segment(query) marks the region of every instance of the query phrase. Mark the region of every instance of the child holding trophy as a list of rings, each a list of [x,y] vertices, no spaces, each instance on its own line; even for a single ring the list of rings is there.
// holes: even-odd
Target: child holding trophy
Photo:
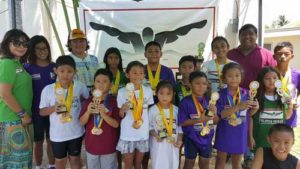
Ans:
[[[148,110],[148,106],[154,103],[152,90],[149,86],[142,85],[143,80],[145,76],[144,72],[144,68],[143,64],[138,61],[133,61],[128,64],[126,71],[126,75],[130,82],[124,87],[119,90],[117,97],[117,102],[120,109],[119,114],[122,119],[121,122],[121,129],[120,138],[116,149],[119,150],[124,157],[125,169],[129,169],[133,168],[140,169],[141,165],[144,155],[144,153],[149,151],[149,127]]]
[[[265,67],[259,72],[258,79],[259,85],[257,98],[259,103],[259,110],[252,116],[253,120],[253,129],[248,130],[253,132],[249,134],[251,139],[255,142],[250,144],[254,145],[254,153],[258,147],[271,147],[267,140],[268,132],[272,125],[279,123],[285,123],[287,118],[288,119],[291,117],[293,108],[292,102],[288,99],[281,99],[286,96],[282,87],[282,83],[279,79],[281,75],[274,68],[270,67]],[[288,102],[284,103],[281,101],[285,100]]]
[[[216,169],[221,169],[225,168],[226,159],[228,154],[232,154],[232,164],[233,168],[242,168],[241,164],[242,156],[246,152],[247,148],[248,134],[248,124],[249,118],[251,113],[257,111],[258,103],[257,101],[248,100],[248,91],[244,89],[239,87],[240,84],[243,78],[243,71],[240,65],[236,63],[232,62],[225,65],[222,71],[222,80],[227,84],[227,88],[222,89],[220,92],[220,98],[217,103],[218,107],[218,115],[220,119],[216,130],[215,147],[217,150]]]
[[[157,86],[156,91],[156,95],[159,101],[156,105],[153,105],[149,110],[150,136],[150,151],[152,166],[153,169],[178,169],[179,161],[179,149],[182,144],[182,130],[178,123],[177,115],[178,113],[178,108],[172,104],[172,100],[174,95],[174,91],[173,87],[171,83],[167,81],[160,81]]]
[[[68,158],[72,169],[73,168],[80,168],[80,156],[82,141],[82,137],[84,133],[84,128],[80,125],[79,120],[79,114],[81,110],[81,98],[87,99],[89,95],[89,91],[83,83],[77,81],[73,81],[76,70],[75,62],[73,58],[68,55],[57,57],[54,72],[56,73],[58,80],[57,82],[46,86],[42,91],[40,105],[40,113],[43,117],[49,115],[50,121],[50,139],[52,143],[52,146],[55,159],[55,164],[56,168],[65,168],[67,160]]]
[[[86,102],[81,112],[80,117],[80,121],[81,125],[86,125],[85,141],[87,158],[87,167],[95,169],[107,169],[105,168],[113,169],[117,169],[117,156],[115,147],[116,147],[119,135],[118,126],[119,128],[119,110],[117,106],[116,98],[108,93],[112,86],[113,75],[109,70],[105,69],[98,69],[94,76],[94,86],[92,89],[92,96]]]
[[[297,125],[297,108],[298,106],[296,101],[299,94],[297,91],[299,92],[300,90],[300,71],[290,67],[289,63],[294,57],[293,49],[293,45],[289,42],[281,42],[276,45],[274,49],[274,53],[273,58],[277,61],[277,65],[275,68],[280,74],[283,87],[283,88],[290,96],[292,100],[294,107],[292,117],[288,120],[285,122],[292,127],[296,127]]]
[[[201,168],[208,168],[211,155],[212,151],[212,141],[214,133],[213,120],[214,116],[216,116],[216,105],[208,103],[215,103],[218,98],[214,94],[211,102],[208,96],[208,82],[207,77],[204,72],[196,71],[191,73],[189,78],[191,85],[192,90],[192,94],[186,97],[180,102],[179,107],[178,121],[181,126],[185,136],[184,142],[185,158],[184,169],[193,168],[197,156],[200,156],[200,164]],[[208,113],[211,111],[212,113]]]

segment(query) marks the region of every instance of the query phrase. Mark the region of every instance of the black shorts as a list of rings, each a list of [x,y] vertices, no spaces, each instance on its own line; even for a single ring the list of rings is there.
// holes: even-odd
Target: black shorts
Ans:
[[[45,135],[48,140],[49,138],[49,127],[50,125],[49,118],[48,116],[46,117],[41,117],[33,118],[34,137],[34,141],[36,142],[41,141],[43,141],[45,137]]]
[[[83,137],[79,137],[74,139],[62,142],[55,142],[51,141],[52,143],[53,153],[55,158],[60,159],[64,158],[68,156],[79,156],[81,152],[82,140]]]

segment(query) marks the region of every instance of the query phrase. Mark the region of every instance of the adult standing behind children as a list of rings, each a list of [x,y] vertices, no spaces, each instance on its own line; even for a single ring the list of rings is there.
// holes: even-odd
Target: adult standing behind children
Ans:
[[[86,36],[83,31],[82,31],[78,29],[73,29],[70,33],[68,37],[68,40],[67,45],[68,49],[71,53],[70,56],[75,60],[76,66],[77,71],[75,76],[74,79],[79,81],[83,83],[90,89],[93,84],[93,78],[95,73],[99,67],[99,65],[97,57],[93,55],[88,54],[87,51],[89,48],[88,42]]]
[[[32,142],[29,133],[29,125],[31,121],[32,87],[32,81],[31,77],[24,69],[20,61],[21,58],[25,56],[28,48],[29,38],[23,31],[16,29],[12,29],[6,33],[1,43],[0,72],[0,168],[32,168]]]
[[[249,89],[249,85],[251,81],[255,80],[258,74],[258,73],[261,69],[262,68],[266,66],[276,66],[276,61],[273,59],[272,52],[264,48],[263,48],[256,44],[257,36],[257,29],[254,25],[250,24],[245,24],[247,25],[242,26],[240,30],[239,31],[239,38],[240,44],[238,47],[231,50],[227,53],[228,58],[240,64],[243,68],[245,72],[245,78],[243,82],[242,80],[241,87],[244,88]]]
[[[47,152],[49,163],[49,169],[53,169],[54,165],[54,160],[51,143],[49,139],[49,116],[44,117],[40,116],[39,111],[40,98],[43,88],[47,85],[56,82],[56,76],[53,69],[54,69],[55,65],[52,61],[50,47],[47,39],[43,36],[36,35],[30,39],[28,62],[24,66],[24,67],[28,73],[32,76],[33,96],[32,105],[32,116],[34,131],[34,143],[35,141],[34,150],[34,154],[36,166],[36,169],[40,169],[42,164],[43,152],[43,144],[46,135],[47,147]]]

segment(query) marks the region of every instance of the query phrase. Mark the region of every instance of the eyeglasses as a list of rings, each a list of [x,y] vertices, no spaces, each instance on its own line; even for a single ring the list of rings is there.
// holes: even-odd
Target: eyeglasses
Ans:
[[[29,46],[29,42],[27,41],[13,40],[11,41],[12,43],[15,47],[19,47],[23,46],[23,48],[28,48]]]

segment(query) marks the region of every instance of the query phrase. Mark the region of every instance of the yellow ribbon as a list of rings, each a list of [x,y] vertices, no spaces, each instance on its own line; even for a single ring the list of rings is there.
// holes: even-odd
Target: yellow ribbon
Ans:
[[[181,89],[183,96],[184,97],[191,94],[191,90],[187,91],[184,85],[183,86],[183,82],[181,85]]]
[[[198,101],[195,95],[192,95],[192,98],[197,111],[197,113],[201,119],[201,117],[203,112],[204,112],[204,108],[202,106]]]
[[[217,60],[216,58],[215,61],[215,62],[217,70],[218,77],[220,86],[221,88],[223,86],[223,82],[221,77],[222,75],[222,74],[221,70],[220,65]],[[225,61],[225,64],[227,64],[228,60],[227,62],[227,58]]]
[[[138,101],[135,96],[134,94],[133,97],[131,100],[133,107],[133,117],[135,122],[139,120],[142,120],[141,115],[142,117],[143,105],[143,96],[144,98],[143,90],[142,85],[139,90],[139,96]]]
[[[173,105],[170,105],[169,119],[169,123],[168,123],[164,112],[160,104],[158,103],[157,105],[161,116],[167,131],[169,137],[171,137],[173,132]]]
[[[155,74],[155,77],[153,77],[152,71],[150,66],[148,63],[147,68],[148,76],[149,80],[152,90],[155,90],[160,78],[161,67],[160,63],[158,66]]]
[[[240,93],[240,89],[239,86],[233,97],[233,102],[235,104],[231,106],[237,105],[240,101],[241,99]],[[230,117],[230,118],[234,119],[238,118],[237,117],[236,113],[233,113]]]
[[[73,98],[73,87],[74,85],[72,81],[69,87],[67,93],[67,97],[66,95],[64,100],[62,100],[62,104],[65,104],[66,106],[66,108],[69,114],[71,111],[72,104]],[[55,93],[57,89],[62,88],[60,82],[56,82],[55,85]],[[56,97],[58,97],[57,93],[56,92]]]
[[[112,90],[112,95],[116,95],[118,91],[120,82],[120,72],[118,69],[116,76],[116,77],[111,90]]]

